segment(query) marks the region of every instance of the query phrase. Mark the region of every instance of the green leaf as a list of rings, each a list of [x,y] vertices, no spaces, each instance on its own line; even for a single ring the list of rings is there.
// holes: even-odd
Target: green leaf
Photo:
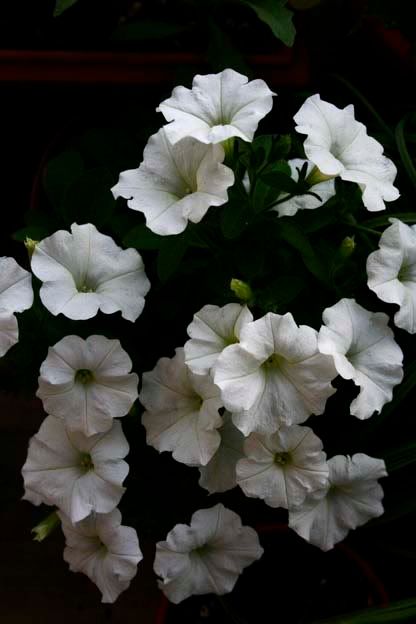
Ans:
[[[258,292],[256,290],[256,303],[265,311],[277,312],[283,309],[297,297],[302,291],[306,285],[304,280],[300,277],[295,275],[291,276],[288,275],[279,277],[268,285],[267,287]]]
[[[56,17],[60,16],[61,14],[75,4],[79,0],[56,0],[56,3],[53,15]]]
[[[231,201],[222,208],[220,219],[220,225],[223,236],[227,239],[232,239],[238,237],[248,225],[250,217],[250,205],[248,201]]]
[[[389,606],[378,607],[364,610],[354,613],[323,620],[315,621],[314,624],[395,624],[401,622],[416,622],[416,597],[391,603]]]
[[[416,442],[411,442],[395,449],[389,451],[384,454],[383,458],[386,464],[388,475],[392,472],[403,468],[416,462]]]
[[[28,238],[34,240],[39,241],[48,236],[49,232],[48,227],[41,225],[30,225],[18,230],[13,234],[12,238],[17,241],[24,242]]]
[[[43,177],[43,183],[44,189],[52,206],[58,208],[65,193],[71,184],[83,174],[84,170],[84,163],[81,154],[74,150],[69,150],[63,152],[48,162]]]
[[[188,247],[188,242],[186,232],[182,234],[169,236],[165,236],[164,239],[163,244],[159,252],[157,260],[157,270],[159,278],[162,282],[166,281],[176,272],[182,261]]]
[[[112,34],[111,39],[115,41],[135,41],[158,40],[172,37],[182,33],[188,29],[187,25],[175,23],[152,20],[142,20],[120,24]]]
[[[306,267],[317,279],[327,284],[329,278],[327,269],[315,252],[309,240],[300,229],[288,221],[287,222],[284,217],[278,221],[278,231],[281,237],[290,245],[299,252]]]
[[[144,224],[140,224],[128,232],[123,240],[123,247],[133,247],[140,250],[141,249],[154,250],[159,249],[163,246],[165,238],[154,233]]]
[[[288,9],[284,6],[288,0],[242,0],[256,12],[258,17],[269,26],[275,36],[279,39],[286,45],[291,47],[294,42],[296,31],[293,22],[293,12]]]
[[[59,210],[68,225],[74,222],[83,223],[92,223],[99,228],[108,223],[116,204],[115,200],[110,190],[114,183],[114,176],[104,167],[98,167],[86,171],[71,184],[64,196],[60,205]]]
[[[266,184],[280,191],[295,195],[299,193],[299,187],[298,183],[291,178],[291,176],[286,173],[282,172],[282,170],[276,166],[276,167],[268,169],[265,173],[261,175],[261,180]]]
[[[231,68],[251,78],[252,72],[238,49],[233,44],[231,40],[228,36],[216,23],[211,20],[209,24],[209,43],[207,52],[208,60],[214,72],[221,71],[225,68]]]
[[[407,115],[396,125],[395,135],[397,147],[404,167],[408,176],[414,187],[416,187],[416,169],[412,158],[407,148],[404,130],[406,122],[409,120],[409,115]]]

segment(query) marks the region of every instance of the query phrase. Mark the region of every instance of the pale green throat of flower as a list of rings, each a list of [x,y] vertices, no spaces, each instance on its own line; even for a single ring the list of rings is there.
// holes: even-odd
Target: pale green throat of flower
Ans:
[[[80,383],[84,385],[86,385],[90,383],[94,380],[94,377],[93,372],[87,369],[80,369],[76,371],[75,376],[75,380]]]
[[[80,467],[87,472],[94,469],[94,465],[90,454],[88,453],[82,453],[80,459]]]
[[[284,466],[288,464],[290,462],[291,458],[290,453],[286,452],[279,452],[274,454],[274,463],[279,466]]]

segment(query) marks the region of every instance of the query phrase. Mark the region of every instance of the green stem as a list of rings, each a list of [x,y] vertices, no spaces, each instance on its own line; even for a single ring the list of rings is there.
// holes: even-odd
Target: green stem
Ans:
[[[408,118],[408,116],[406,116],[397,124],[395,134],[396,142],[399,153],[404,167],[414,187],[416,188],[416,170],[411,157],[408,151],[405,139],[404,132],[405,125]]]

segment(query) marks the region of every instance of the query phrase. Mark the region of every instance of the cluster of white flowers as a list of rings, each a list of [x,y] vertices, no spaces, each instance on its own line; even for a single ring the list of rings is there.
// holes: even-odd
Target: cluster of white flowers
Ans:
[[[142,419],[149,445],[200,471],[200,485],[210,493],[223,492],[238,485],[246,496],[261,498],[268,506],[288,509],[289,526],[307,541],[327,551],[350,531],[382,513],[383,492],[377,480],[387,475],[384,461],[361,454],[327,458],[321,441],[306,422],[312,415],[322,415],[335,388],[330,383],[339,375],[359,386],[359,394],[350,405],[350,413],[360,419],[369,418],[391,400],[394,387],[403,380],[402,355],[385,314],[369,312],[352,299],[342,299],[324,311],[321,329],[297,324],[292,314],[268,313],[256,320],[246,304],[206,305],[196,313],[187,330],[189,339],[171,358],[161,357],[152,371],[144,372],[139,398],[145,410]],[[126,488],[128,442],[117,419],[127,414],[138,396],[138,376],[131,372],[132,362],[119,341],[92,334],[86,340],[70,334],[50,348],[40,370],[38,394],[48,415],[31,442],[23,472],[26,500],[57,506],[66,538],[65,559],[73,571],[83,571],[97,584],[105,602],[113,602],[129,584],[142,557],[134,529],[122,526],[117,506]],[[229,68],[217,75],[195,76],[191,90],[180,86],[157,108],[169,122],[149,139],[139,168],[122,172],[112,194],[126,198],[128,207],[144,214],[148,228],[159,235],[174,235],[202,219],[209,208],[226,204],[235,173],[223,163],[235,137],[251,142],[260,120],[271,110],[274,94],[262,80],[251,81]],[[123,250],[91,224],[72,225],[71,232],[59,231],[35,245],[31,261],[32,272],[41,282],[40,299],[52,314],[80,320],[120,311],[123,318],[133,322],[140,316],[150,286],[140,254],[134,249]],[[317,209],[335,194],[335,177],[358,184],[365,208],[375,212],[399,196],[393,184],[397,169],[355,116],[352,105],[342,110],[314,95],[308,98],[294,118],[297,132],[307,135],[304,144],[307,160],[288,161],[295,182],[303,170],[308,191],[296,196],[281,194],[273,209],[281,216],[294,216],[299,209]],[[220,505],[194,513],[190,526],[178,524],[157,547],[154,566],[162,591],[175,604],[193,594],[230,592],[243,569],[263,555],[258,535],[233,512]],[[416,332],[416,229],[394,219],[380,240],[380,249],[367,258],[368,286],[384,301],[400,305],[395,324],[412,333]],[[14,314],[32,306],[31,276],[10,258],[0,259],[0,356],[17,341],[17,324]]]

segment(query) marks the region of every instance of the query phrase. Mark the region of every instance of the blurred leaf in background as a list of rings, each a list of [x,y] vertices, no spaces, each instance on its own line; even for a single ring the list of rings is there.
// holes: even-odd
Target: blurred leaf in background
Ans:
[[[252,8],[256,13],[258,17],[270,27],[274,35],[286,45],[290,47],[293,45],[296,32],[293,22],[293,12],[286,8],[287,0],[244,0],[244,2]]]

